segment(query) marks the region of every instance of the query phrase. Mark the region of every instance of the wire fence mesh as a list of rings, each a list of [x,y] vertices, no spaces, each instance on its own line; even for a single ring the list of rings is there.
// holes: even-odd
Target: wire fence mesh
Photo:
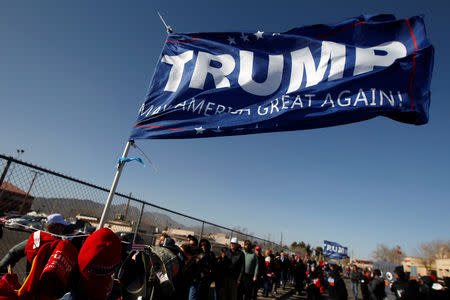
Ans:
[[[60,213],[71,223],[82,223],[85,231],[94,230],[98,225],[110,189],[102,187],[0,154],[0,216],[0,220],[5,228],[9,230],[32,231],[42,229],[47,215],[54,213]],[[135,242],[150,245],[154,245],[159,241],[162,231],[166,231],[178,244],[185,242],[188,235],[192,235],[200,239],[205,238],[210,240],[214,250],[219,251],[221,247],[228,245],[231,238],[236,237],[241,241],[248,239],[264,249],[272,249],[279,252],[283,247],[275,243],[245,232],[239,228],[229,228],[164,208],[134,197],[116,192],[106,218],[105,226],[116,232],[131,235],[137,234]],[[3,239],[0,248],[0,258],[4,256],[12,245]],[[31,216],[24,220],[17,220],[10,217],[25,215]]]

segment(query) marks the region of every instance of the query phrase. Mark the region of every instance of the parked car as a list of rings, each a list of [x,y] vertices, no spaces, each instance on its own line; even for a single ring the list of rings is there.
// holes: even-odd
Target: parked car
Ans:
[[[70,222],[68,223],[70,223],[66,228],[63,233],[65,234],[82,233],[93,233],[96,229],[96,227],[92,226],[89,222],[82,220],[75,220]]]
[[[0,218],[0,224],[5,224],[7,220],[14,218],[17,218],[21,216],[22,215],[14,214],[12,215],[5,215],[1,217]]]
[[[120,240],[125,242],[132,243],[133,242],[134,234],[133,232],[116,232],[116,234],[120,239]],[[142,237],[138,234],[137,233],[135,242],[138,243],[144,243],[144,241]]]
[[[19,217],[15,218],[8,219],[4,224],[5,228],[14,229],[25,231],[34,231],[43,229],[45,222],[46,218],[41,216],[36,216],[24,215]]]

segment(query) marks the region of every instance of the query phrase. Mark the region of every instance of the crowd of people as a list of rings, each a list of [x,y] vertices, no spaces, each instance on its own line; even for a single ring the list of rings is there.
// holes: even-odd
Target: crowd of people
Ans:
[[[366,269],[362,271],[355,265],[347,266],[326,262],[320,257],[313,257],[307,254],[305,256],[274,252],[269,248],[263,253],[262,248],[246,239],[242,250],[237,238],[231,238],[229,248],[222,248],[217,258],[211,251],[211,246],[207,240],[201,240],[199,244],[194,236],[188,236],[188,246],[182,245],[182,251],[186,253],[186,247],[190,247],[189,254],[199,250],[200,256],[195,265],[197,269],[187,271],[189,276],[182,276],[184,285],[178,286],[178,293],[174,299],[208,299],[209,291],[214,290],[215,299],[231,300],[238,299],[257,299],[259,290],[264,297],[279,295],[280,289],[293,288],[296,294],[302,295],[311,300],[328,299],[345,300],[350,298],[376,300],[386,299],[388,291],[392,299],[450,299],[450,294],[448,288],[432,286],[436,283],[436,278],[432,276],[425,276],[417,280],[408,278],[409,274],[405,273],[400,266],[395,269],[395,279],[390,282],[384,278],[380,269]],[[175,244],[167,234],[162,236],[161,245],[167,242]],[[348,278],[351,283],[351,292],[347,290],[344,278]],[[449,287],[450,283],[446,277],[445,287]],[[214,289],[210,288],[214,281]]]
[[[148,299],[203,300],[209,299],[224,300],[249,300],[258,298],[258,290],[265,297],[275,297],[288,287],[299,295],[303,295],[312,300],[325,299],[348,299],[349,295],[343,276],[348,275],[351,282],[351,293],[355,299],[386,299],[386,284],[379,269],[362,271],[355,265],[351,270],[309,255],[295,255],[282,252],[274,252],[270,249],[263,250],[260,246],[246,239],[242,246],[236,237],[231,238],[229,247],[224,247],[213,253],[209,239],[198,239],[190,234],[186,242],[179,246],[167,233],[163,232],[157,246],[145,247],[136,250],[127,236],[118,235],[105,227],[87,235],[76,234],[60,213],[48,216],[45,231],[36,231],[26,240],[13,247],[0,262],[0,272],[3,276],[0,281],[0,299],[62,299],[66,300],[85,299]],[[395,270],[396,278],[390,288],[397,299],[450,299],[448,290],[434,290],[435,278],[424,276],[420,281],[410,280],[401,267]],[[17,276],[6,266],[14,266],[22,257],[26,257],[28,275],[21,285]]]
[[[395,299],[408,299],[415,300],[421,299],[425,300],[438,299],[450,299],[450,278],[444,277],[444,285],[439,284],[435,275],[431,272],[429,276],[418,276],[414,278],[410,278],[410,274],[404,271],[402,266],[397,266],[394,271],[395,277],[391,282],[383,277],[380,270],[376,269],[372,271],[368,268],[362,270],[354,265],[351,271],[349,267],[346,272],[351,281],[352,292],[354,299],[385,299],[386,295],[386,287]],[[361,298],[359,298],[359,289],[361,292]]]
[[[264,256],[261,247],[248,240],[244,241],[243,250],[236,237],[231,238],[229,248],[223,247],[217,256],[212,252],[210,243],[206,238],[199,241],[193,236],[188,236],[188,242],[180,247],[185,259],[184,269],[180,274],[181,280],[176,282],[176,293],[173,299],[181,299],[198,300],[210,299],[211,293],[217,299],[229,300],[242,299],[256,299],[260,288],[265,296],[276,296],[280,289],[285,289],[288,284],[296,287],[298,293],[302,293],[307,272],[307,266],[299,256],[288,255],[283,252],[274,254],[271,249],[267,249]],[[172,239],[164,232],[158,245],[170,248],[175,247]],[[195,257],[195,263],[190,262]]]
[[[100,229],[89,235],[75,234],[73,225],[66,222],[61,214],[48,215],[45,230],[33,232],[29,238],[12,247],[0,262],[0,271],[2,275],[0,282],[0,299],[21,299],[28,300],[41,299],[45,300],[65,298],[66,299],[106,299],[110,295],[114,281],[112,277],[122,257],[122,243],[118,236],[109,229],[105,228]],[[22,257],[27,259],[27,276],[24,282],[20,284],[18,275],[11,271],[14,266]]]

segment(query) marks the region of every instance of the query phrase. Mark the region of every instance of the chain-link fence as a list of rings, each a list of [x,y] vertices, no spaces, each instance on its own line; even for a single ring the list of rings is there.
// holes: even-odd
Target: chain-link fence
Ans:
[[[98,226],[109,191],[108,189],[21,161],[8,156],[0,155],[0,214],[5,230],[27,231],[29,232],[43,228],[44,217],[53,213],[61,213],[71,223],[81,225],[81,229],[86,231],[93,230]],[[133,197],[132,194],[127,195],[116,192],[105,220],[105,226],[116,232],[121,232],[132,237],[136,243],[144,243],[152,246],[159,241],[162,231],[166,231],[179,244],[183,243],[189,235],[209,239],[215,251],[229,244],[231,237],[236,237],[241,241],[248,239],[264,249],[271,248],[275,251],[281,251],[281,246],[265,239],[259,238],[244,232],[238,228],[232,229],[161,207]],[[0,248],[0,259],[6,253],[11,246],[3,238]],[[15,216],[20,216],[29,215],[24,219],[11,218]]]

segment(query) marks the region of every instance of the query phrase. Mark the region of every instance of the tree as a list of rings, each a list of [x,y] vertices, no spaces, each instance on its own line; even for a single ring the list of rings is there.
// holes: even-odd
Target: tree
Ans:
[[[416,251],[418,255],[418,257],[422,258],[424,265],[427,270],[430,270],[436,259],[443,259],[450,258],[450,240],[445,241],[441,240],[434,240],[430,242],[426,242],[422,243]]]
[[[323,255],[323,248],[321,246],[317,246],[314,250],[315,251],[315,255],[320,257],[321,256]]]
[[[293,242],[290,246],[291,250],[296,251],[296,249],[298,246],[297,242]]]
[[[312,250],[312,248],[310,244],[308,243],[305,247],[306,253],[309,255],[307,256],[311,256]]]
[[[312,246],[309,244],[305,244],[305,242],[302,241],[298,242],[293,242],[290,246],[290,250],[294,251],[300,254],[301,255],[305,255],[307,252],[310,256],[313,251]],[[322,248],[320,247],[315,247],[318,248]],[[323,251],[322,249],[322,251],[321,254]]]
[[[249,232],[247,228],[245,227],[236,226],[232,228],[235,234],[235,235],[238,239],[239,240],[243,241],[248,239],[252,237],[254,234],[253,232]],[[241,233],[236,233],[239,232]]]
[[[373,252],[372,256],[376,259],[382,261],[394,263],[399,264],[401,264],[404,258],[405,258],[405,254],[401,251],[400,251],[398,247],[394,247],[390,248],[384,244],[378,244],[376,250]]]

